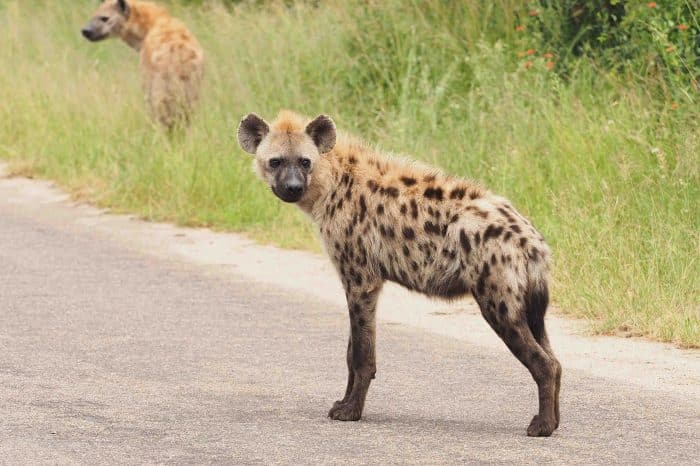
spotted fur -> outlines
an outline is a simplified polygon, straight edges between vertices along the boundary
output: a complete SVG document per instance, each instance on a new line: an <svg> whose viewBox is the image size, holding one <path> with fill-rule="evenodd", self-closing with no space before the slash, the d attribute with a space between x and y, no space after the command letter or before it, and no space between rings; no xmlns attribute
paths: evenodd
<svg viewBox="0 0 700 466"><path fill-rule="evenodd" d="M538 386L539 411L526 431L530 436L549 436L559 423L558 397L562 369L551 349L544 326L544 316L548 303L548 275L550 251L543 238L509 201L472 182L446 175L435 169L383 154L354 138L342 135L337 137L328 117L320 117L308 124L305 118L290 112L282 112L271 126L253 114L244 119L239 130L239 139L244 148L255 155L255 166L259 174L283 200L291 200L281 195L286 178L270 167L270 161L276 159L293 168L298 160L309 159L310 167L304 174L304 190L294 201L318 226L327 251L338 271L347 295L351 330L347 354L349 374L345 396L331 407L329 417L340 420L356 420L360 418L370 382L375 376L375 308L383 283L388 280L433 297L451 299L473 295L485 319L513 353L530 371ZM319 151L319 132L309 130L319 118L334 145Z"/></svg>

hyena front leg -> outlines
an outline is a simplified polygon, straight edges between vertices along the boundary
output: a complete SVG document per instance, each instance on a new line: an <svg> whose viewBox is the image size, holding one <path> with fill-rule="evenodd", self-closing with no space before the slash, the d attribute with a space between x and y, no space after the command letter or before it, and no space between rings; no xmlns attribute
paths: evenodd
<svg viewBox="0 0 700 466"><path fill-rule="evenodd" d="M347 289L347 296L351 330L347 353L348 375L348 381L344 398L335 402L328 415L332 420L355 421L361 418L365 400L371 380L375 377L376 369L375 344L376 336L376 304L381 286L381 282L373 285Z"/></svg>

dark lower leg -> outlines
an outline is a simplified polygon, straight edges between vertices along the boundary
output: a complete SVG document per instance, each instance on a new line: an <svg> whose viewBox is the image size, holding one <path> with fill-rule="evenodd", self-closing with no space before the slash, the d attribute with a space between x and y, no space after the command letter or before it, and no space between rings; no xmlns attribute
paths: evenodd
<svg viewBox="0 0 700 466"><path fill-rule="evenodd" d="M351 333L347 357L349 374L345 397L334 404L329 413L329 417L338 420L360 420L369 386L376 372L375 351L375 313L377 289L371 296L367 291L355 297L352 293L348 293L348 302L350 311Z"/></svg>
<svg viewBox="0 0 700 466"><path fill-rule="evenodd" d="M528 436L549 436L557 426L557 394L558 390L557 375L558 362L536 342L527 325L509 322L501 322L498 333L511 351L530 372L538 387L539 412L532 420L527 430Z"/></svg>

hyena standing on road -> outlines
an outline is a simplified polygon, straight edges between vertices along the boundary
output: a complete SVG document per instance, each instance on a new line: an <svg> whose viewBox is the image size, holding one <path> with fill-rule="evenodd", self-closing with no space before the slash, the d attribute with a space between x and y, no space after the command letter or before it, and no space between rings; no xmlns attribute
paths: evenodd
<svg viewBox="0 0 700 466"><path fill-rule="evenodd" d="M150 2L131 0L106 0L101 5L87 25L81 31L85 38L91 41L98 41L112 37L118 37L140 53L140 65L146 99L152 115L165 127L170 130L177 126L184 126L188 124L194 107L199 97L200 84L203 76L204 54L196 39L182 22L170 16L166 9Z"/></svg>
<svg viewBox="0 0 700 466"><path fill-rule="evenodd" d="M485 319L532 375L538 386L539 409L526 431L529 436L549 436L558 427L561 367L551 349L545 329L544 317L548 302L548 266L549 250L542 237L509 202L470 182L444 175L435 170L387 157L348 137L337 137L332 119L322 115L311 121L290 112L282 112L271 126L253 113L241 120L237 137L244 150L255 155L255 167L260 176L283 201L295 203L317 223L326 248L339 273L346 292L351 328L347 351L348 381L344 398L333 405L328 416L338 420L360 420L370 381L375 377L375 307L384 281L389 280L430 296L452 299L471 293L477 302Z"/></svg>

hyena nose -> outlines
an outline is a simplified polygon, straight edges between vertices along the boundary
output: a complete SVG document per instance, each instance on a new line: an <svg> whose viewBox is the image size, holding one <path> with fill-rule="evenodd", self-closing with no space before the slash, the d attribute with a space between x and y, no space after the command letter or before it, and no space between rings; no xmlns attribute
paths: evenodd
<svg viewBox="0 0 700 466"><path fill-rule="evenodd" d="M92 35L91 30L87 28L82 28L81 31L82 35L87 39L91 39Z"/></svg>
<svg viewBox="0 0 700 466"><path fill-rule="evenodd" d="M285 187L286 190L290 195L295 196L299 196L302 194L303 190L303 185L299 183L288 183Z"/></svg>

